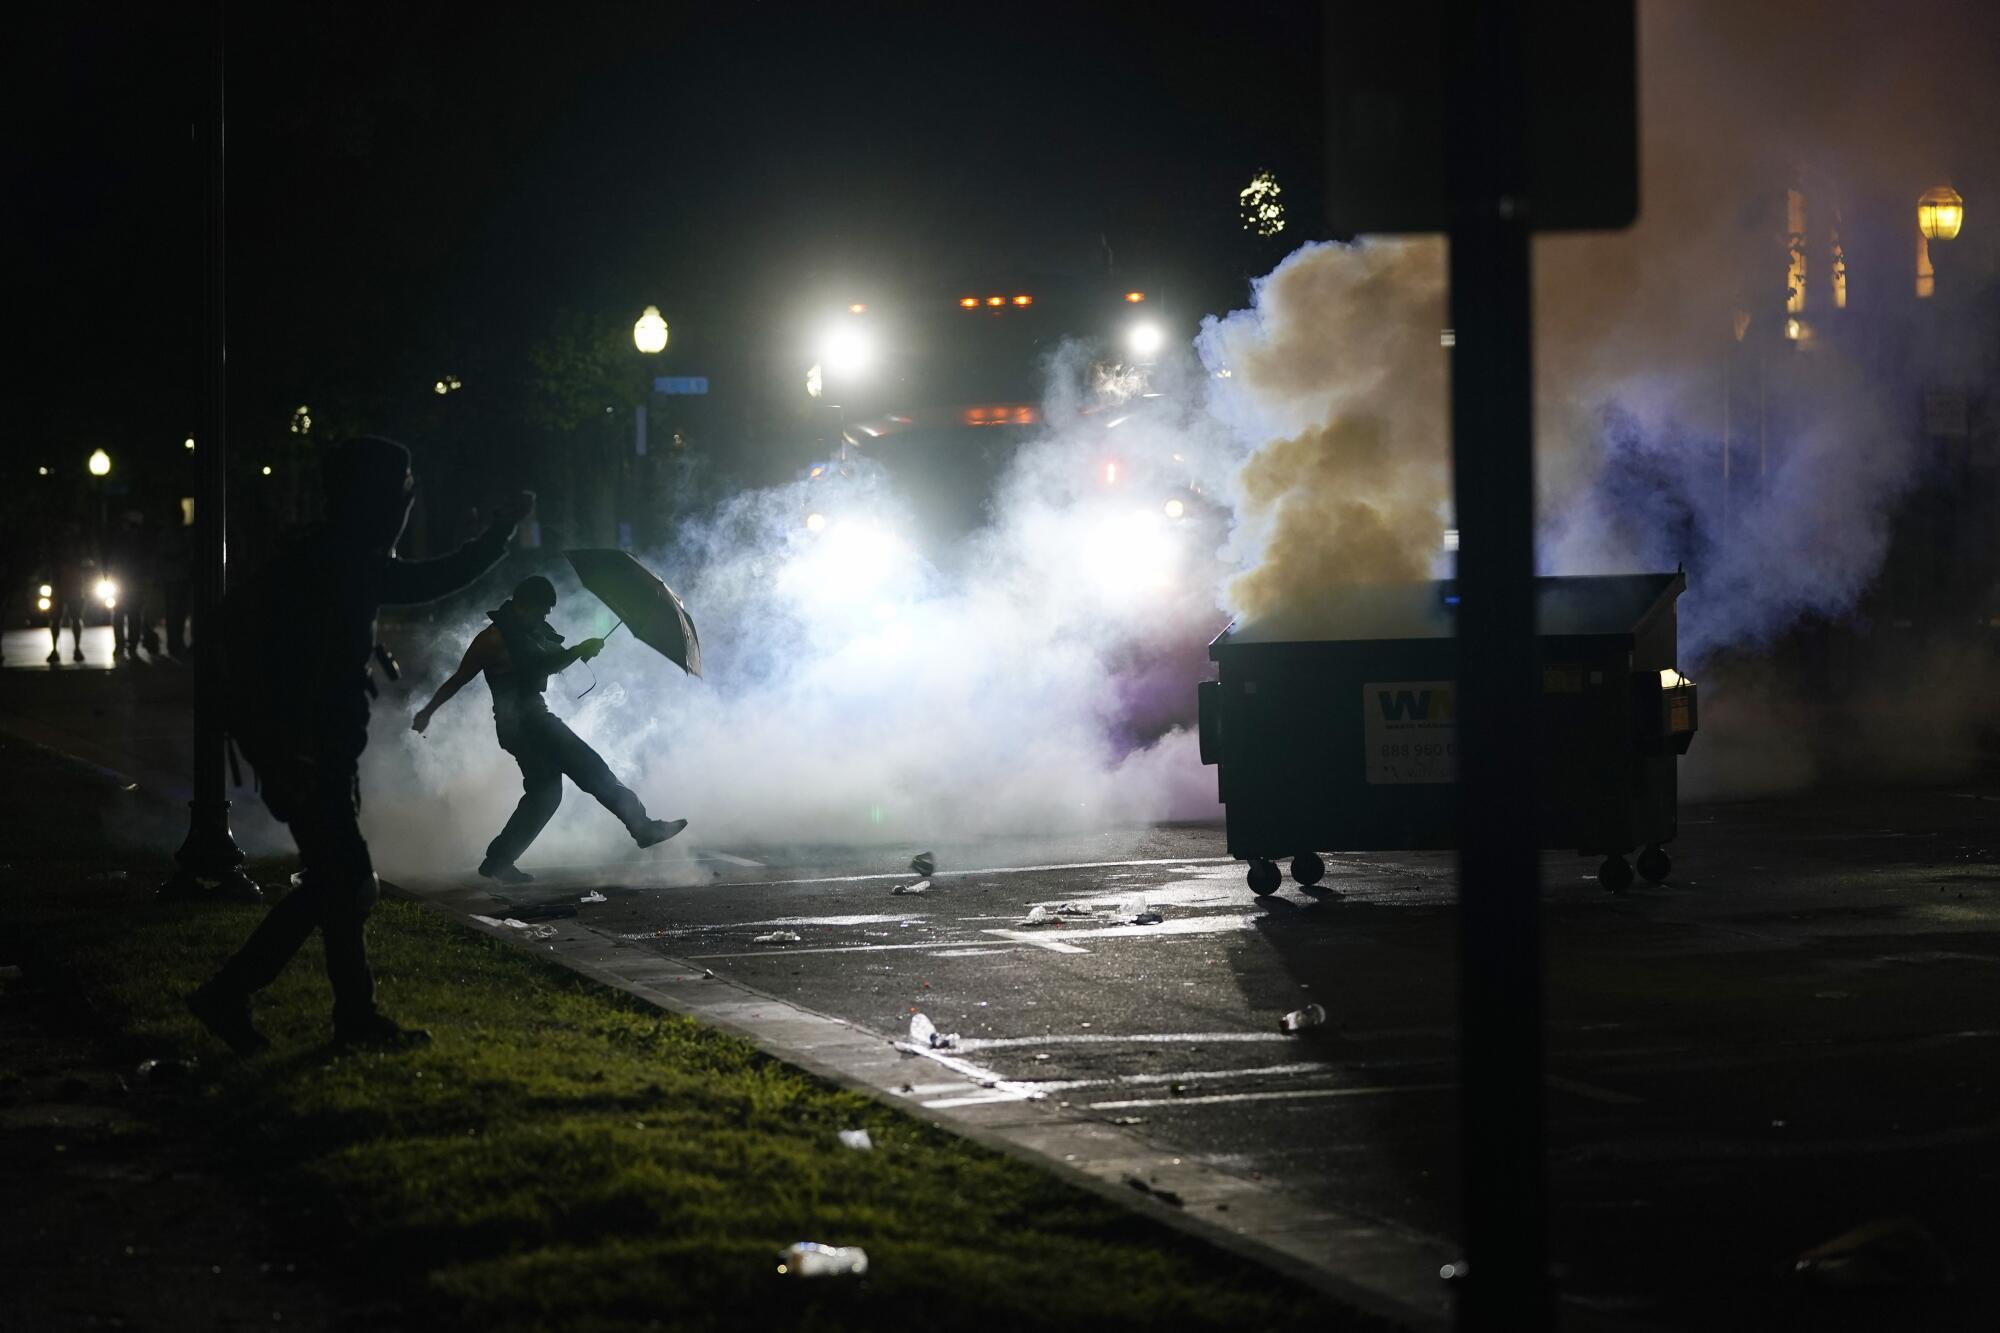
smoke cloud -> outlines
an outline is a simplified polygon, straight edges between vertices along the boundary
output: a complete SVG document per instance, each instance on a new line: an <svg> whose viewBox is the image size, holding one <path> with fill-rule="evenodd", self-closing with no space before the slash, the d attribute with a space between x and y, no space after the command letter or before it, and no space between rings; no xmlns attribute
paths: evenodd
<svg viewBox="0 0 2000 1333"><path fill-rule="evenodd" d="M1162 500L1232 476L1242 453L1212 420L1190 409L1203 379L1191 360L1152 379L1160 398L1128 402L1120 415L1079 419L1081 361L1070 356L1053 368L1049 430L1023 446L996 488L987 526L940 549L920 549L907 535L921 528L887 477L863 472L834 491L816 480L740 493L686 524L669 547L639 555L683 596L702 632L705 679L693 679L622 635L590 666L574 666L550 688L550 704L661 817L689 817L690 831L648 859L667 877L693 874L690 850L948 842L997 834L1066 833L1214 813L1213 775L1200 765L1190 733L1195 683L1206 675L1205 644L1225 623L1217 603L1226 525L1210 512L1168 517ZM485 686L472 684L418 738L406 718L486 619L468 608L426 648L436 663L404 709L381 706L364 774L368 828L386 864L435 871L474 864L520 794L513 762L496 749ZM570 788L563 808L525 864L603 863L630 848L616 822ZM561 599L551 621L573 638L609 629L610 618L564 569L551 569ZM815 533L802 520L823 507L832 521Z"/></svg>
<svg viewBox="0 0 2000 1333"><path fill-rule="evenodd" d="M1252 308L1207 324L1200 342L1201 355L1216 377L1211 406L1239 437L1259 445L1234 479L1238 551L1252 566L1229 583L1226 600L1246 621L1261 622L1287 635L1313 637L1338 633L1348 610L1342 589L1428 578L1442 555L1449 495L1443 248L1436 240L1373 240L1358 245L1308 245L1255 286Z"/></svg>
<svg viewBox="0 0 2000 1333"><path fill-rule="evenodd" d="M1091 387L1075 354L1052 365L1045 429L999 480L988 525L944 550L911 546L915 523L884 478L860 478L833 526L810 535L800 520L823 496L810 482L741 493L687 523L668 548L639 554L684 596L702 630L707 679L691 680L626 640L552 693L554 707L661 816L692 820L655 866L664 878L695 877L694 850L906 844L1021 832L1068 832L1215 813L1213 782L1187 730L1207 641L1233 616L1308 635L1338 631L1346 588L1447 573L1450 522L1443 245L1433 238L1306 246L1255 285L1248 309L1207 322L1194 348L1117 412L1078 415ZM1871 244L1864 223L1881 199L1902 210L1947 171L1988 173L1990 19L1955 41L1969 10L1789 3L1642 5L1642 218L1630 232L1537 242L1538 459L1547 572L1600 573L1688 566L1681 665L1693 671L1771 643L1803 618L1847 615L1881 568L1892 508L1919 475L1908 366L1866 333L1911 264L1902 242ZM469 867L519 795L515 767L495 746L482 685L473 685L418 739L406 719L448 662L403 710L381 705L366 765L367 824L387 867L429 870ZM1704 697L1708 732L1689 762L1724 791L1805 781L1811 770L1756 742L1750 717L1789 717L1805 706L1747 669ZM1787 189L1805 198L1809 323L1826 316L1836 233L1850 271L1849 336L1797 348L1772 335L1788 276ZM614 822L573 791L527 863L602 862L628 846ZM590 597L553 569L562 599L552 620L573 636L609 628ZM452 659L485 621L469 607L421 649ZM1167 459L1180 493L1201 501L1178 521L1160 508ZM1927 89L1942 86L1960 103L1944 116ZM1769 355L1728 354L1737 335ZM1806 404L1780 420L1770 402Z"/></svg>

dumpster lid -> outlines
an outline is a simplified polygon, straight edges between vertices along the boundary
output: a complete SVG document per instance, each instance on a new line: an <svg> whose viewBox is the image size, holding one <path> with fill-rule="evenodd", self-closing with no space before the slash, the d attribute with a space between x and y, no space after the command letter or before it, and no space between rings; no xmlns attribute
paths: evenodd
<svg viewBox="0 0 2000 1333"><path fill-rule="evenodd" d="M1445 638L1454 634L1458 592L1456 579L1403 584L1357 585L1331 589L1313 606L1269 615L1250 623L1233 622L1210 647L1289 642L1331 642ZM1633 636L1643 631L1656 617L1670 609L1687 584L1682 572L1591 576L1548 576L1535 579L1538 633L1543 637Z"/></svg>

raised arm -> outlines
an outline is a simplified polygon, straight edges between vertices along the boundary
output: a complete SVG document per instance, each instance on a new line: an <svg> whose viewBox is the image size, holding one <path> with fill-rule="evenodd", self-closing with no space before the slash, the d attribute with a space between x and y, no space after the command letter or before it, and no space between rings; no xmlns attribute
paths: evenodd
<svg viewBox="0 0 2000 1333"><path fill-rule="evenodd" d="M525 491L497 511L493 522L482 534L449 555L428 561L390 560L382 583L382 602L391 605L411 605L437 600L469 585L501 560L517 525L533 510L534 495Z"/></svg>
<svg viewBox="0 0 2000 1333"><path fill-rule="evenodd" d="M411 728L421 734L426 730L435 712L453 697L477 674L505 656L505 649L494 632L489 628L475 636L454 673L443 682L429 702L417 711L412 720Z"/></svg>

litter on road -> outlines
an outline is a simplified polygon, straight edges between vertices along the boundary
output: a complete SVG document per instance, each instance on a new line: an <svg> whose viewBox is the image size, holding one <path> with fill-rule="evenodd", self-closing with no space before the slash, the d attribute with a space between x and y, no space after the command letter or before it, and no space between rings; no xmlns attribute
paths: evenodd
<svg viewBox="0 0 2000 1333"><path fill-rule="evenodd" d="M531 939L544 940L553 938L559 933L557 926L546 924L536 925L518 918L496 918L474 914L471 919L485 925L498 928L510 928L525 932Z"/></svg>
<svg viewBox="0 0 2000 1333"><path fill-rule="evenodd" d="M580 898L580 902L586 904L595 904L608 902L608 898L602 893L596 890L592 890Z"/></svg>
<svg viewBox="0 0 2000 1333"><path fill-rule="evenodd" d="M1286 1033L1295 1033L1307 1028L1319 1026L1325 1023L1327 1016L1324 1006L1314 1003L1286 1014L1280 1021L1280 1030Z"/></svg>
<svg viewBox="0 0 2000 1333"><path fill-rule="evenodd" d="M933 887L930 879L926 878L911 884L899 885L892 889L892 894L896 896L925 894Z"/></svg>
<svg viewBox="0 0 2000 1333"><path fill-rule="evenodd" d="M1129 1175L1124 1178L1124 1182L1130 1187L1142 1193L1147 1194L1173 1207L1184 1207L1184 1200L1177 1192L1161 1189L1136 1176Z"/></svg>
<svg viewBox="0 0 2000 1333"><path fill-rule="evenodd" d="M855 1246L836 1247L812 1242L799 1242L779 1252L777 1274L805 1278L835 1276L864 1275L868 1269L868 1260L865 1251Z"/></svg>
<svg viewBox="0 0 2000 1333"><path fill-rule="evenodd" d="M930 851L925 851L917 854L909 864L909 868L915 873L922 878L928 879L934 876L936 868L936 859L934 853Z"/></svg>
<svg viewBox="0 0 2000 1333"><path fill-rule="evenodd" d="M913 1015L910 1021L909 1034L911 1043L934 1050L955 1048L959 1043L959 1034L953 1033L948 1034L939 1032L931 1020L924 1014L920 1012Z"/></svg>
<svg viewBox="0 0 2000 1333"><path fill-rule="evenodd" d="M1874 1220L1800 1253L1793 1266L1796 1278L1823 1288L1846 1290L1873 1288L1918 1288L1948 1284L1952 1279L1952 1267L1933 1233L1912 1217L1900 1216Z"/></svg>
<svg viewBox="0 0 2000 1333"><path fill-rule="evenodd" d="M761 944L776 943L800 942L801 937L797 932L788 930L780 930L754 937L752 942Z"/></svg>
<svg viewBox="0 0 2000 1333"><path fill-rule="evenodd" d="M838 1131L839 1141L847 1148L863 1151L872 1151L873 1145L868 1129L847 1129Z"/></svg>

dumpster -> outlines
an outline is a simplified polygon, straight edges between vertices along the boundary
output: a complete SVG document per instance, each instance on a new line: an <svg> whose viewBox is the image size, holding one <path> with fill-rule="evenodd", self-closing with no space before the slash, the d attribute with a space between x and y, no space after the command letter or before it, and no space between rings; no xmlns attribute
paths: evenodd
<svg viewBox="0 0 2000 1333"><path fill-rule="evenodd" d="M1459 667L1453 622L1458 595L1452 580L1342 590L1337 634L1304 630L1275 618L1226 629L1208 648L1218 676L1198 686L1201 761L1216 766L1230 854L1248 863L1252 891L1267 895L1281 883L1278 860L1290 857L1293 879L1309 886L1324 876L1323 852L1446 849L1458 846L1454 688ZM1676 670L1676 602L1687 583L1678 573L1537 579L1536 583L1542 716L1537 815L1540 846L1602 858L1598 879L1614 893L1632 883L1634 850L1639 874L1656 883L1671 870L1665 848L1677 832L1676 763L1697 730L1696 687Z"/></svg>

